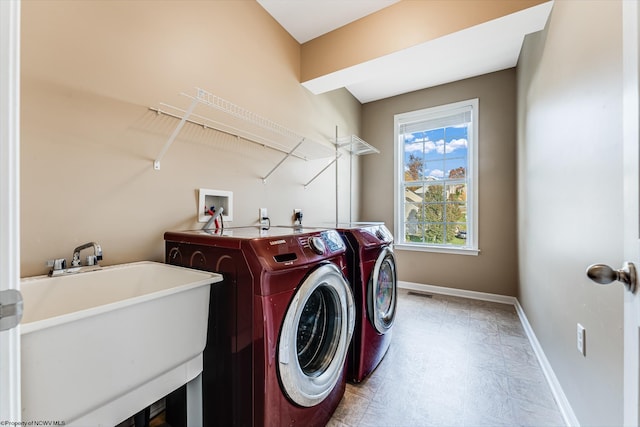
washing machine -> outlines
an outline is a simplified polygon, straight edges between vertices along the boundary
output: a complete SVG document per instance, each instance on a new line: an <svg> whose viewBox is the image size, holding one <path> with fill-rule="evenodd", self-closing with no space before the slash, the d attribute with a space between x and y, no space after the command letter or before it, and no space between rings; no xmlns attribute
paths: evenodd
<svg viewBox="0 0 640 427"><path fill-rule="evenodd" d="M339 225L335 228L343 238L347 246L348 278L351 283L356 303L356 326L348 358L348 381L359 383L366 378L381 362L390 346L397 301L397 281L396 266L393 250L393 236L383 223L352 223Z"/></svg>
<svg viewBox="0 0 640 427"><path fill-rule="evenodd" d="M343 396L346 382L347 356L356 320L353 294L346 277L347 271L346 244L336 230L310 230L273 227L266 231L256 227L240 227L221 230L200 230L165 233L166 261L172 264L222 273L224 281L211 288L209 327L203 367L203 417L205 426L322 426L327 423ZM174 427L184 424L184 397L178 391L167 398L167 422Z"/></svg>

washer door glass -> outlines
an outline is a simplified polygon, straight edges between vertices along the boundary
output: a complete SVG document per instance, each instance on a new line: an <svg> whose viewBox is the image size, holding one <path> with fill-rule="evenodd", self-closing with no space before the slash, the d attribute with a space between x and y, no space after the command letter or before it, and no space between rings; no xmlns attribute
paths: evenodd
<svg viewBox="0 0 640 427"><path fill-rule="evenodd" d="M383 334L389 331L394 321L397 298L397 281L394 255L389 247L385 247L381 252L377 259L375 266L368 285L367 306L367 311L369 319L372 324L379 333Z"/></svg>
<svg viewBox="0 0 640 427"><path fill-rule="evenodd" d="M315 406L324 400L332 391L341 377L355 322L354 303L350 287L338 267L329 263L316 268L304 281L292 299L280 333L278 351L280 381L287 396L296 404L306 407Z"/></svg>
<svg viewBox="0 0 640 427"><path fill-rule="evenodd" d="M334 289L324 286L319 286L312 292L303 308L297 330L297 354L301 369L306 375L315 376L322 374L328 367L336 352L339 341L340 331L341 314L339 298Z"/></svg>

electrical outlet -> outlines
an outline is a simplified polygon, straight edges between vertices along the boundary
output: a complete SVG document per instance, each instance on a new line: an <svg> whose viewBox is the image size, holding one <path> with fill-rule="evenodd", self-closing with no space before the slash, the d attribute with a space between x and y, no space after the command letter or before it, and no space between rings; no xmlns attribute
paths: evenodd
<svg viewBox="0 0 640 427"><path fill-rule="evenodd" d="M577 325L577 350L584 356L586 356L586 351L585 342L586 332L584 327L579 323Z"/></svg>
<svg viewBox="0 0 640 427"><path fill-rule="evenodd" d="M259 208L259 221L260 225L264 227L268 226L268 217L267 208Z"/></svg>
<svg viewBox="0 0 640 427"><path fill-rule="evenodd" d="M294 224L298 223L296 224L302 225L302 219L303 215L302 213L302 209L294 209L293 212L293 216Z"/></svg>

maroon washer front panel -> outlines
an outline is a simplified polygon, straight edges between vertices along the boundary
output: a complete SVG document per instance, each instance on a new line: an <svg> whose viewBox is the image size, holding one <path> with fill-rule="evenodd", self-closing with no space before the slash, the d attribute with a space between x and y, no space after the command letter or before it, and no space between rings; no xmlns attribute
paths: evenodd
<svg viewBox="0 0 640 427"><path fill-rule="evenodd" d="M386 227L381 224L369 225L339 226L338 230L347 242L347 256L349 268L348 276L351 283L356 303L356 321L355 330L348 358L348 366L347 381L359 383L364 379L377 367L384 357L390 346L392 334L392 329L383 334L377 331L371 321L367 311L369 304L367 300L376 261L383 249L392 245L393 237Z"/></svg>
<svg viewBox="0 0 640 427"><path fill-rule="evenodd" d="M346 277L347 270L345 247L326 241L327 230L299 230L275 227L265 232L256 227L232 228L223 232L198 230L165 233L167 263L222 273L224 281L211 287L211 301L207 344L204 354L203 387L204 425L209 426L219 425L240 426L285 425L324 426L344 395L346 371L330 395L320 404L310 408L304 408L290 402L280 387L277 370L277 349L280 327L291 299L300 283L321 263L330 262L336 264ZM167 399L167 421L174 427L183 425L182 398L179 394ZM326 244L326 252L320 255L312 250L308 241L311 236L322 237Z"/></svg>

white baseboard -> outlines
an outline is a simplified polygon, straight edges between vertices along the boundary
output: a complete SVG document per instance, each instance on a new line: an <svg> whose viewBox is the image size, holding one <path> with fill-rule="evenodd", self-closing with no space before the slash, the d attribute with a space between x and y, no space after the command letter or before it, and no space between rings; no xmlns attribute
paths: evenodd
<svg viewBox="0 0 640 427"><path fill-rule="evenodd" d="M510 304L514 306L518 315L524 330L530 342L560 410L566 425L570 427L580 427L579 422L545 354L517 298L510 296L473 291L402 281L398 281L398 288L407 289L422 292L454 296L500 303Z"/></svg>
<svg viewBox="0 0 640 427"><path fill-rule="evenodd" d="M414 290L423 292L440 294L444 295L457 296L465 298L516 305L515 304L517 300L515 297L481 292L460 289L429 285L403 281L398 281L398 287L400 288Z"/></svg>
<svg viewBox="0 0 640 427"><path fill-rule="evenodd" d="M526 334L529 340L541 366L545 376L558 405L567 426L574 427L579 427L580 425L578 420L562 388L560 383L553 370L526 316L522 307L517 299L515 299L515 308L518 314Z"/></svg>

